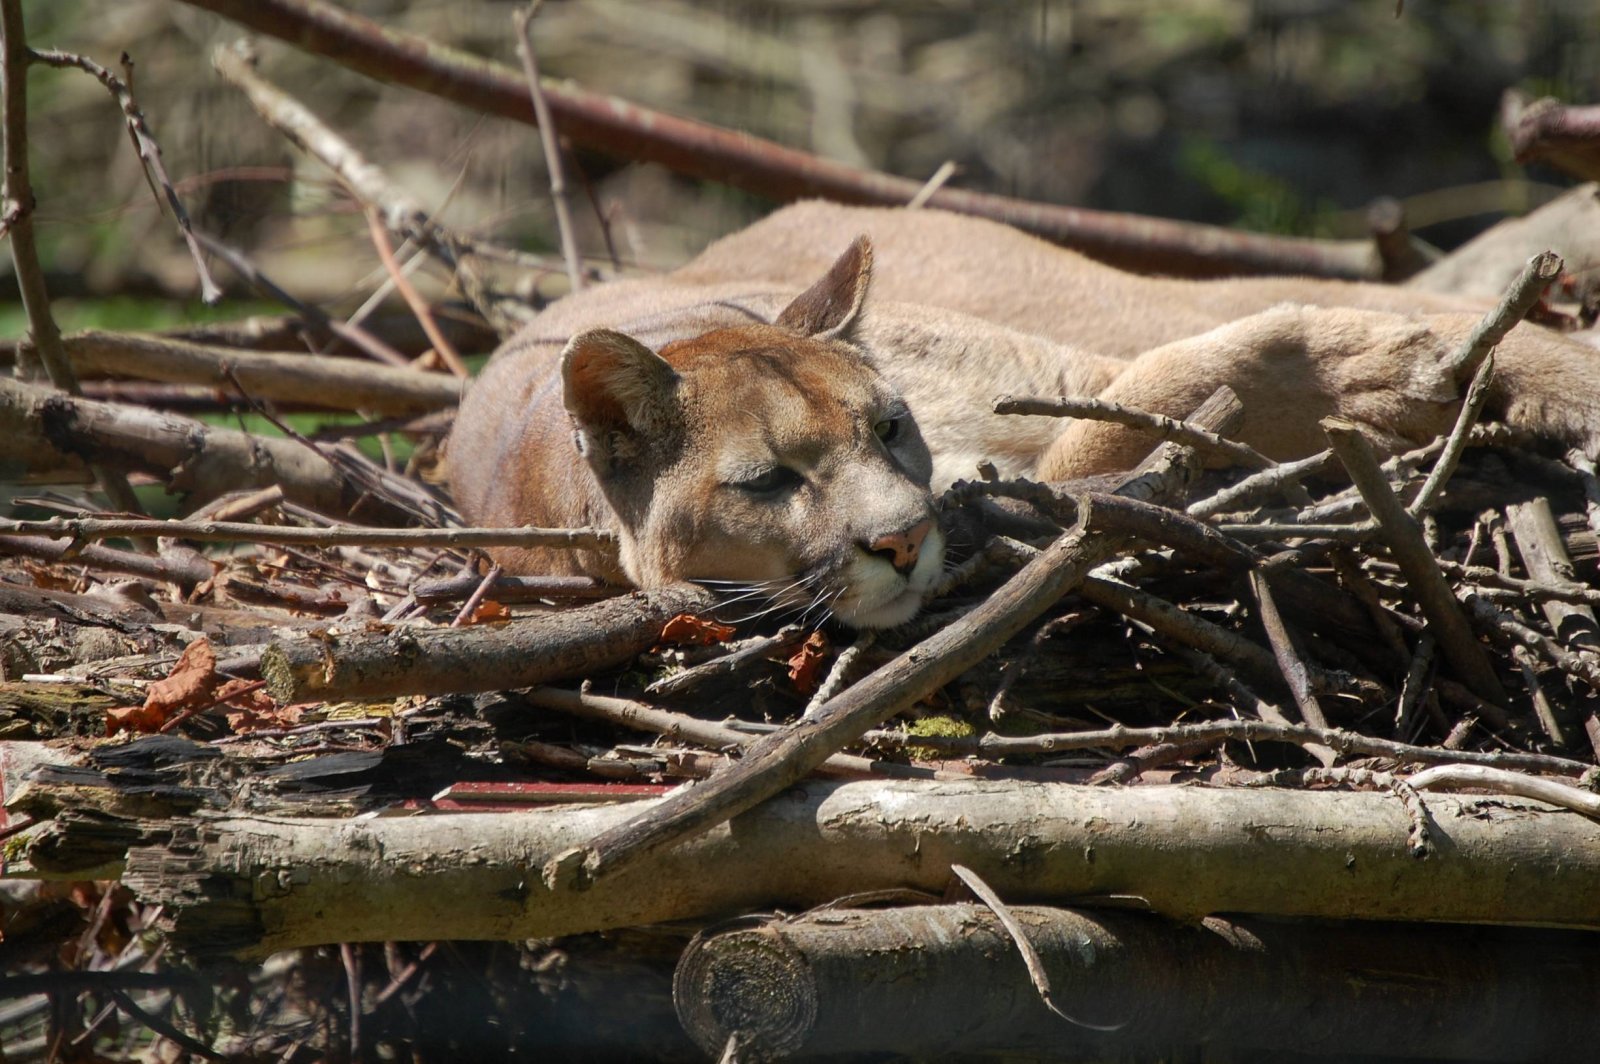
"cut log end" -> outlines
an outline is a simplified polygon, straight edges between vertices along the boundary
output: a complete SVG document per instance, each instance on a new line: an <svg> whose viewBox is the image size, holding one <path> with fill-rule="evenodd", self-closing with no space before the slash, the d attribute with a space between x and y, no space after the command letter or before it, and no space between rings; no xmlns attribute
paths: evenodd
<svg viewBox="0 0 1600 1064"><path fill-rule="evenodd" d="M808 961L771 927L698 936L687 949L674 976L673 997L680 1022L701 1047L714 1056L720 1056L730 1039L735 1039L741 1059L776 1059L799 1051L818 1020L818 992Z"/></svg>

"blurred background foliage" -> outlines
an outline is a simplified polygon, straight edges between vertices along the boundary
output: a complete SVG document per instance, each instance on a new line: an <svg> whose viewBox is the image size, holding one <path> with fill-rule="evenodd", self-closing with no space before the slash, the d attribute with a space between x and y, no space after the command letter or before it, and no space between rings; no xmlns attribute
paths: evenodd
<svg viewBox="0 0 1600 1064"><path fill-rule="evenodd" d="M533 26L546 74L849 162L920 178L953 160L958 185L1036 199L1301 234L1352 235L1364 232L1364 208L1378 195L1400 197L1421 236L1450 247L1507 213L1527 210L1568 182L1512 165L1495 131L1498 100L1508 86L1582 103L1600 99L1600 23L1591 0L1409 0L1398 17L1392 0L550 0ZM137 63L135 91L199 225L248 251L290 289L338 309L354 307L381 276L359 209L273 132L209 68L210 49L240 35L221 19L170 0L24 0L31 44L82 52L115 69L122 51ZM198 317L192 265L146 187L113 102L98 84L76 72L36 68L31 76L32 154L41 239L64 326L145 326ZM556 245L534 131L402 89L387 88L267 40L262 67L455 226L538 251ZM580 151L581 181L610 220L621 259L645 267L668 266L771 206L733 191ZM521 4L510 0L350 0L344 5L392 25L516 65L511 16ZM8 256L0 269L0 337L21 333ZM260 309L220 264L231 299L208 316L240 316ZM582 210L581 245L598 259L604 248L593 211ZM560 291L557 269L543 291Z"/></svg>

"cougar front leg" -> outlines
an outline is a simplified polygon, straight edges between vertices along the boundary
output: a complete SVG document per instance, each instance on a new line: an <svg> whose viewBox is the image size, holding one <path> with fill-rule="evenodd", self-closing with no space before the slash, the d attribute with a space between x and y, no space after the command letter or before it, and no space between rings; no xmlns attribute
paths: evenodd
<svg viewBox="0 0 1600 1064"><path fill-rule="evenodd" d="M1466 315L1439 316L1437 330L1430 320L1380 312L1285 305L1236 321L1211 331L1149 351L1132 361L1099 398L1173 417L1183 417L1224 383L1244 402L1245 418L1237 437L1272 458L1285 459L1311 454L1325 445L1317 421L1336 414L1364 426L1381 446L1392 447L1430 437L1450 425L1459 392L1446 364L1455 332L1464 335L1474 319ZM1066 425L1039 463L1038 475L1050 481L1130 469L1155 446L1150 435L1107 423L1077 418Z"/></svg>

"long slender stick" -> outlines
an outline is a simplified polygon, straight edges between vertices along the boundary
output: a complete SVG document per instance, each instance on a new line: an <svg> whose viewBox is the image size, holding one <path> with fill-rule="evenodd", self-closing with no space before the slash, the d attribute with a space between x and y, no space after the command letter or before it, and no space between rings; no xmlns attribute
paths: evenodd
<svg viewBox="0 0 1600 1064"><path fill-rule="evenodd" d="M391 529L336 525L322 528L263 525L243 522L66 518L53 518L35 521L0 520L0 534L91 540L135 536L161 536L205 541L266 543L283 545L416 547L425 546L475 547L516 546L555 549L614 550L615 535L602 529L478 528Z"/></svg>
<svg viewBox="0 0 1600 1064"><path fill-rule="evenodd" d="M1449 364L1458 384L1476 372L1480 363L1514 326L1523 320L1536 304L1549 284L1559 276L1563 260L1552 251L1543 251L1532 257L1504 293L1499 304L1478 323Z"/></svg>
<svg viewBox="0 0 1600 1064"><path fill-rule="evenodd" d="M1257 470L1271 469L1276 463L1245 444L1231 440L1185 421L1112 402L1085 397L1033 398L1004 395L995 400L993 409L996 414L1085 418L1106 421L1153 433L1163 438L1225 457L1244 467Z"/></svg>
<svg viewBox="0 0 1600 1064"><path fill-rule="evenodd" d="M619 824L580 847L552 859L544 869L545 882L553 888L585 889L598 876L609 874L749 808L805 776L833 752L875 723L903 710L981 660L1079 582L1118 545L1118 540L1088 531L1089 506L1079 508L1084 521L1058 539L982 605L831 700L816 713L751 745L742 760L692 790L678 789L645 817Z"/></svg>
<svg viewBox="0 0 1600 1064"><path fill-rule="evenodd" d="M582 266L575 239L560 147L555 125L542 84L531 36L531 22L543 5L543 0L533 0L530 6L515 13L512 18L518 33L518 49L528 83L528 90L535 113L540 142L543 150L560 243L567 271L570 288L574 293L584 287Z"/></svg>
<svg viewBox="0 0 1600 1064"><path fill-rule="evenodd" d="M895 749L919 745L954 757L972 755L995 759L1091 749L1125 749L1159 743L1279 742L1298 745L1321 744L1345 756L1383 757L1418 764L1474 764L1576 777L1595 770L1593 764L1553 755L1500 751L1451 750L1381 739L1342 729L1322 728L1300 723L1248 719L1211 721L1146 728L1117 727L1089 731L1010 736L991 733L978 736L914 736L899 730L868 731L862 738L865 743Z"/></svg>
<svg viewBox="0 0 1600 1064"><path fill-rule="evenodd" d="M468 378L470 373L458 352L439 328L429 307L396 261L394 249L377 207L368 206L366 213L373 244L396 289L410 308L439 357L457 378Z"/></svg>

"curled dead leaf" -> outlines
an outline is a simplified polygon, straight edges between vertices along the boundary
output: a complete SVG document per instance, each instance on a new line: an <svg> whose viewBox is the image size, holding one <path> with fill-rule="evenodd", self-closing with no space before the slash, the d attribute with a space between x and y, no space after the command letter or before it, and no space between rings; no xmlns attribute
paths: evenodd
<svg viewBox="0 0 1600 1064"><path fill-rule="evenodd" d="M813 631L806 640L788 659L788 675L797 690L803 694L812 694L821 682L822 668L830 653L831 648L829 638L822 631Z"/></svg>
<svg viewBox="0 0 1600 1064"><path fill-rule="evenodd" d="M107 735L115 735L119 730L138 731L159 731L163 724L178 713L211 704L223 679L217 674L215 653L208 640L202 636L188 645L167 677L150 683L143 706L114 709L107 712Z"/></svg>
<svg viewBox="0 0 1600 1064"><path fill-rule="evenodd" d="M707 646L728 641L736 633L734 628L699 615L682 613L672 617L664 626L660 637L663 644Z"/></svg>

